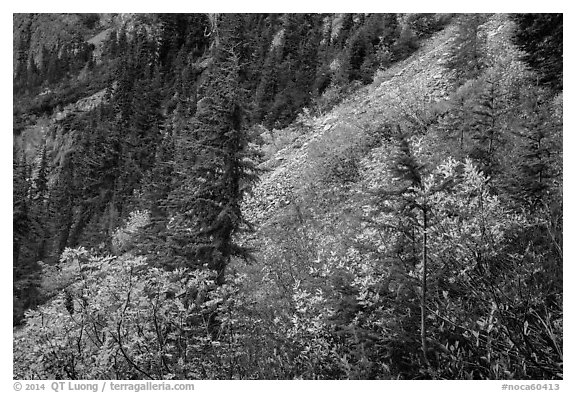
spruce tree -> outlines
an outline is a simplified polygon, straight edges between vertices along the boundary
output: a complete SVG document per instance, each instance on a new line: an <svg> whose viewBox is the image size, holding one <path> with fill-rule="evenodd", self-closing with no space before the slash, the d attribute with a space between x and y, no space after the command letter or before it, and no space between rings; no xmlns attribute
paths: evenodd
<svg viewBox="0 0 576 393"><path fill-rule="evenodd" d="M29 199L28 197L30 189L29 179L26 177L27 169L27 165L23 154L19 160L15 155L13 158L13 237L13 259L15 267L20 259L21 249L24 245L29 232L30 232Z"/></svg>
<svg viewBox="0 0 576 393"><path fill-rule="evenodd" d="M398 280L408 286L409 298L408 303L398 308L409 335L420 335L420 351L413 350L414 355L420 354L423 364L427 367L429 363L427 328L428 267L429 257L428 235L431 225L432 212L428 200L433 191L424 188L424 164L416 157L410 135L396 125L395 148L390 161L390 183L383 189L374 190L376 198L376 226L386 238L389 243L389 248L382 256L387 259L392 271L399 272ZM416 280L410 279L416 274L420 277ZM420 317L417 321L418 311Z"/></svg>
<svg viewBox="0 0 576 393"><path fill-rule="evenodd" d="M470 146L470 126L471 118L470 114L471 110L470 95L474 87L473 83L467 83L459 88L451 97L448 102L449 108L438 121L437 127L443 139L450 148L451 153L455 155L458 159L463 159Z"/></svg>
<svg viewBox="0 0 576 393"><path fill-rule="evenodd" d="M450 56L445 66L454 72L454 81L457 86L462 84L467 80L476 78L484 67L483 52L485 44L485 38L481 33L480 28L485 18L482 14L462 14L458 20L458 30L450 51Z"/></svg>
<svg viewBox="0 0 576 393"><path fill-rule="evenodd" d="M197 111L186 128L176 139L175 165L180 186L171 193L168 199L172 215L169 225L169 241L176 265L191 268L208 268L217 272L217 284L223 284L226 267L233 255L246 255L246 251L235 243L234 236L242 227L244 222L239 205L247 188L255 179L255 172L249 157L248 137L243 127L244 114L242 109L243 93L240 88L239 72L240 68L235 50L233 37L227 31L217 29L213 32L218 38L212 50L213 61L210 76L204 91L204 97L199 101Z"/></svg>
<svg viewBox="0 0 576 393"><path fill-rule="evenodd" d="M558 183L561 179L562 126L552 112L550 104L546 102L544 89L536 87L530 87L522 101L522 109L519 116L521 120L514 132L516 152L514 156L515 160L504 173L508 180L506 184L509 194L519 204L530 209L530 211L540 208L552 198Z"/></svg>
<svg viewBox="0 0 576 393"><path fill-rule="evenodd" d="M171 253L167 243L169 215L169 198L176 188L176 178L174 156L175 151L173 130L174 126L168 125L157 148L153 166L146 174L143 180L143 190L142 205L150 214L150 225L142 229L142 235L139 240L138 251L143 254L151 256L150 260L155 266L169 268L175 265L171 259Z"/></svg>
<svg viewBox="0 0 576 393"><path fill-rule="evenodd" d="M14 324L20 323L25 310L36 305L38 301L37 288L39 284L38 279L39 268L36 258L37 229L38 225L31 209L32 199L31 201L30 169L26 162L23 152L20 159L14 154L13 161L13 280L14 284L13 289L14 310L13 319Z"/></svg>
<svg viewBox="0 0 576 393"><path fill-rule="evenodd" d="M44 144L42 151L36 175L33 180L33 189L31 193L31 200L30 207L31 215L35 218L37 235L36 238L36 259L41 260L46 256L46 251L47 242L50 236L47 226L47 219L48 197L49 193L48 182L49 166L47 154L47 148Z"/></svg>
<svg viewBox="0 0 576 393"><path fill-rule="evenodd" d="M42 149L41 157L40 161L37 175L34 182L35 186L35 198L39 199L42 203L47 195L48 189L48 179L49 165L47 155L47 149L45 144Z"/></svg>
<svg viewBox="0 0 576 393"><path fill-rule="evenodd" d="M515 14L512 19L517 23L517 27L514 38L515 43L525 52L524 61L537 71L540 77L539 83L550 87L556 92L562 91L563 87L563 14Z"/></svg>
<svg viewBox="0 0 576 393"><path fill-rule="evenodd" d="M415 266L419 259L422 272L420 283L420 325L421 347L424 363L428 365L427 329L426 325L427 307L427 281L428 259L427 234L429 230L429 207L426 202L426 194L422 191L423 171L424 167L413 154L411 144L406 134L402 132L398 125L398 150L393 160L392 172L396 174L399 184L397 195L399 221L408 232L406 237L412 240L410 256Z"/></svg>
<svg viewBox="0 0 576 393"><path fill-rule="evenodd" d="M72 161L72 154L68 154L64 159L62 166L58 174L56 182L52 191L51 190L48 212L50 218L51 230L53 237L52 255L57 259L68 244L71 229L73 224L74 214L74 192L75 188L73 183L74 171L74 167Z"/></svg>
<svg viewBox="0 0 576 393"><path fill-rule="evenodd" d="M490 176L497 170L499 163L498 154L507 141L507 124L506 117L508 109L506 103L503 90L499 81L501 74L491 69L478 81L479 87L477 94L473 99L473 107L470 120L470 128L471 136L473 141L469 153L470 157L479 161L482 165L482 169L485 174Z"/></svg>

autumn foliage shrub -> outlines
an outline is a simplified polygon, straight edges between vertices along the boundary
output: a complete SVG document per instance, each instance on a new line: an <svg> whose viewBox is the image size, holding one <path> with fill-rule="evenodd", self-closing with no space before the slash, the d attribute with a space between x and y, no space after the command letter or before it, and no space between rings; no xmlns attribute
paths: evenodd
<svg viewBox="0 0 576 393"><path fill-rule="evenodd" d="M47 304L27 313L25 328L14 336L14 376L19 379L174 379L218 378L218 367L208 360L213 348L219 348L218 337L211 335L207 328L209 316L223 300L218 298L225 288L215 289L214 274L208 271L192 271L178 270L168 272L147 266L144 258L127 256L94 258L84 249L66 249L62 257L62 265L68 270L74 270L74 282Z"/></svg>
<svg viewBox="0 0 576 393"><path fill-rule="evenodd" d="M492 190L487 178L474 162L449 159L423 176L421 185L383 194L380 185L386 185L392 191L403 182L390 171L381 172L378 182L361 180L381 202L363 206L349 201L362 220L343 223L338 231L323 229L310 212L293 207L264 238L270 242L257 257L263 263L257 268L238 261L231 266L226 283L219 287L211 270L176 269L170 272L148 266L146 259L126 253L120 256L95 256L83 248L65 250L58 268L45 273L44 289L48 291L57 282L66 283L65 291L53 290L52 301L27 313L25 326L14 335L14 377L21 379L249 379L301 379L440 378L481 379L558 378L562 376L562 328L561 295L550 295L549 286L555 275L542 271L544 253L526 244L525 232L546 227L546 222L511 211ZM400 208L409 195L420 206L428 205L427 242L423 243L423 214ZM420 258L425 247L428 257L427 296L424 312L420 308L423 267ZM425 337L429 348L424 359L420 347L420 319L422 311L427 322ZM123 229L128 239L138 233ZM126 228L138 226L130 219Z"/></svg>
<svg viewBox="0 0 576 393"><path fill-rule="evenodd" d="M82 247L64 250L58 267L43 265L45 271L42 290L51 300L34 310L27 311L25 326L14 334L14 377L20 379L208 379L232 377L224 372L220 363L233 358L233 353L229 352L223 357L218 354L224 345L223 340L230 321L225 310L229 307L229 296L233 291L233 279L229 285L219 286L215 284L216 273L209 270L176 269L170 272L149 266L144 257L127 254L120 256L96 256ZM147 217L146 212L135 212L124 228L116 231L115 240L121 245L130 244ZM209 327L217 308L219 331ZM228 342L226 348L233 348L236 343Z"/></svg>
<svg viewBox="0 0 576 393"><path fill-rule="evenodd" d="M359 168L359 164L360 160L366 152L369 144L369 137L362 129L355 125L347 124L337 124L334 129L322 135L321 137L310 144L308 153L311 163L309 176L327 184L345 184L352 183L358 180L360 175Z"/></svg>

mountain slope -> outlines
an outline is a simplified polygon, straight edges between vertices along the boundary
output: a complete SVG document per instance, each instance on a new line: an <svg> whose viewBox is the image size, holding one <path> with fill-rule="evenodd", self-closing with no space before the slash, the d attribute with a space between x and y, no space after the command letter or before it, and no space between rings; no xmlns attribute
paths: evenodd
<svg viewBox="0 0 576 393"><path fill-rule="evenodd" d="M335 134L342 133L351 133L350 138L362 135L368 130L377 127L381 124L400 121L407 112L439 101L447 97L449 84L443 64L454 35L455 26L451 25L425 42L423 46L408 58L377 74L374 83L362 88L323 116L314 117L308 116L306 129L303 135L296 137L294 141L272 155L262 167L274 166L272 170L264 173L259 184L253 191L253 197L246 202L246 212L249 219L260 224L274 214L275 207L287 204L309 179L303 178L307 166L314 165L309 156L311 147Z"/></svg>
<svg viewBox="0 0 576 393"><path fill-rule="evenodd" d="M321 144L340 134L348 134L347 139L360 139L367 136L370 131L389 124L407 125L413 122L424 129L432 111L434 116L445 110L445 103L452 92L451 71L445 67L458 28L454 22L429 39L410 57L377 74L373 83L360 89L326 114L321 116L303 116L305 124L300 136L298 131L289 130L295 137L293 141L275 153L261 166L268 170L262 175L260 183L253 191L253 197L247 200L245 209L249 219L257 223L262 223L273 216L276 208L284 206L302 190L310 179L305 178L306 168L318 164L310 155L311 148L328 149L336 146ZM518 59L521 53L510 42L513 26L512 22L503 14L496 14L482 27L487 34L487 51L506 67L506 79L513 79L516 73L525 72L526 68Z"/></svg>
<svg viewBox="0 0 576 393"><path fill-rule="evenodd" d="M521 60L522 54L512 42L515 27L506 14L491 15L480 27L487 66L477 80L455 85L453 72L445 65L452 55L459 26L455 22L423 43L422 47L407 59L376 75L372 84L362 88L324 115L314 116L304 112L290 129L274 130L266 146L269 158L262 166L266 171L243 207L246 215L255 225L255 233L246 235L245 242L254 248L256 263L245 265L238 261L235 269L247 276L243 282L247 304L255 304L248 323L264 324L257 331L265 338L279 326L285 326L288 339L307 343L305 347L322 355L314 356L303 350L310 362L342 364L349 377L422 375L426 379L440 376L411 368L419 355L420 315L428 313L429 334L438 338L428 338L438 370L467 353L477 353L484 344L479 341L457 349L477 334L490 334L492 327L482 324L500 310L511 336L500 336L498 345L514 347L523 327L510 320L506 310L518 306L525 283L539 268L531 264L517 247L541 229L535 216L523 216L513 204L504 205L516 179L523 176L527 125L518 125L517 118L527 118L535 111L561 112L561 97L549 98L550 109L524 107L516 98L536 94L531 89L532 73ZM502 122L498 130L507 141L501 143L498 159L504 163L493 180L474 170L469 157L446 136L461 96L468 106L460 127L468 127L465 122L483 112L485 86L498 85L493 118ZM467 162L457 171L464 171L475 185L492 184L491 208L473 201L478 188L463 194L465 203L440 192L450 202L445 202L424 185L408 187L401 174L409 161L401 161L406 152L418 163L423 178L436 179L457 168L450 157ZM554 289L555 334L561 330L561 283L557 252L547 246L538 250L551 262L546 280ZM562 154L560 118L553 114L546 136L540 133L539 141L560 163ZM407 209L413 199L412 193L439 203L429 208L427 245L421 228L426 224L418 208ZM433 292L426 311L421 310L422 250L428 251L428 285ZM477 286L494 285L492 280L502 281L506 294L482 297ZM491 361L509 370L532 350L524 348L511 358ZM465 221L481 211L481 222L491 222L492 238L483 246L485 226ZM341 340L349 340L354 349L342 349L321 339L333 333ZM549 349L555 364L544 372L554 378L562 375L557 351ZM508 257L489 257L484 269L476 265L484 253L495 255L508 248ZM491 370L487 375L515 378L523 372ZM445 218L455 229L441 228L442 213L461 219ZM477 378L484 372L463 371L458 378ZM558 236L561 231L561 222L551 218L549 225ZM555 174L549 196L562 188ZM471 273L476 281L465 283L459 277ZM520 277L518 284L504 284L509 276ZM528 373L537 373L544 363L536 362ZM463 300L472 294L485 300ZM438 207L443 203L448 204L447 213ZM515 306L498 296L509 296ZM550 212L559 206L550 200ZM446 187L450 182L427 187ZM462 202L462 213L455 213ZM262 322L273 318L271 325ZM473 137L465 143L475 144ZM489 128L484 122L480 130Z"/></svg>
<svg viewBox="0 0 576 393"><path fill-rule="evenodd" d="M106 90L85 91L49 116L35 118L20 137L31 146L51 145L57 176L48 188L44 149L33 175L24 160L15 163L15 251L22 251L15 301L22 313L30 308L15 339L15 375L20 378L281 379L559 379L563 378L562 131L562 93L539 84L538 69L530 69L516 43L518 26L510 15L430 15L392 14L286 15L180 15L142 16L143 27L132 38L116 41L124 46ZM52 241L55 261L37 262ZM97 45L109 33L105 31L90 41ZM151 22L161 34L148 35ZM323 61L316 69L313 54ZM108 53L119 52L113 41ZM28 244L37 238L37 251Z"/></svg>

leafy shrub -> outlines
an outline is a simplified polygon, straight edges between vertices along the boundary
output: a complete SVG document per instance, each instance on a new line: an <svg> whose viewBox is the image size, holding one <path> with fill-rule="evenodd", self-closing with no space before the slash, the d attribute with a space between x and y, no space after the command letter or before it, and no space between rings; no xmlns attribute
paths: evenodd
<svg viewBox="0 0 576 393"><path fill-rule="evenodd" d="M139 230L150 223L150 216L149 212L145 210L146 211L137 211L131 212L127 222L124 227L117 228L112 237L112 246L115 253L119 254L129 250L134 245L135 237Z"/></svg>
<svg viewBox="0 0 576 393"><path fill-rule="evenodd" d="M356 182L359 178L359 162L365 153L369 144L368 137L364 131L357 126L345 124L343 125L336 125L335 128L324 133L322 137L310 144L308 153L311 163L310 171L308 175L311 179L315 179L328 184L346 184Z"/></svg>
<svg viewBox="0 0 576 393"><path fill-rule="evenodd" d="M62 270L70 273L75 281L47 304L27 313L25 327L14 336L14 376L18 379L125 379L137 378L172 379L222 378L218 365L213 358L219 350L219 335L210 333L208 322L212 313L225 302L227 287L215 288L215 272L177 270L170 272L148 267L143 257L93 257L85 249L66 249L62 257ZM224 330L226 322L221 320L219 329Z"/></svg>
<svg viewBox="0 0 576 393"><path fill-rule="evenodd" d="M303 130L298 127L294 127L290 126L279 130L275 129L268 131L267 130L260 135L263 143L262 147L263 159L265 160L269 160L279 151L293 143L301 136L303 135Z"/></svg>
<svg viewBox="0 0 576 393"><path fill-rule="evenodd" d="M343 84L335 83L330 84L328 88L319 97L314 100L314 110L320 116L328 112L343 101L343 99L349 96L362 87L361 81L353 81L352 82Z"/></svg>
<svg viewBox="0 0 576 393"><path fill-rule="evenodd" d="M450 159L438 167L422 180L422 186L407 189L408 196L416 201L416 206L428 206L427 243L423 243L423 215L416 210L409 214L404 210L396 210L406 201L392 196L384 206L370 213L370 227L379 232L380 236L360 234L364 244L389 260L388 274L365 282L387 282L390 289L397 288L396 300L390 308L376 298L372 298L394 318L387 318L385 323L391 330L398 324L412 327L412 335L418 335L419 329L410 314L398 313L397 307L406 301L406 307L416 306L423 267L420 256L425 246L429 261L427 283L429 298L426 303L427 339L430 352L425 362L414 349L405 348L408 359L397 358L392 349L404 346L396 340L407 340L402 336L388 338L382 344L389 349L386 362L394 373L401 373L408 377L504 379L540 376L557 377L561 376L559 343L562 334L559 330L562 320L555 302L546 306L541 303L547 295L545 288L529 291L532 273L539 270L522 252L515 234L521 233L523 228L537 228L538 221L528 220L526 216L507 212L500 198L491 193L486 176L480 172L472 161L460 162ZM404 220L413 226L415 237L406 243L393 228L398 228ZM518 323L521 304L528 305L534 314ZM531 330L534 323L547 332L546 339ZM413 252L417 257L414 265L401 261L409 261ZM406 298L399 297L401 288L405 288ZM405 359L411 365L412 369L403 368ZM369 293L374 291L373 284L366 289Z"/></svg>

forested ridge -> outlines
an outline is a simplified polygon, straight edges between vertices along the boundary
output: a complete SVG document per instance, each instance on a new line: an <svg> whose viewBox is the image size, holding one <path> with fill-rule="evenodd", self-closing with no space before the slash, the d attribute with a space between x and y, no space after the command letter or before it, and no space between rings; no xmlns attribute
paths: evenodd
<svg viewBox="0 0 576 393"><path fill-rule="evenodd" d="M18 379L563 379L562 14L14 14L13 119L13 271L14 377Z"/></svg>

